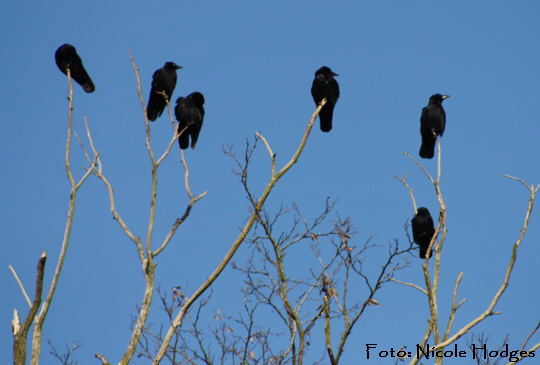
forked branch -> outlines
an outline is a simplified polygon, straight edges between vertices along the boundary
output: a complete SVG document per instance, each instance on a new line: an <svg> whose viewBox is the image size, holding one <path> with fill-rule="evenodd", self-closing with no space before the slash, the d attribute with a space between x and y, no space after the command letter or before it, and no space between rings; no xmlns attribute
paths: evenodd
<svg viewBox="0 0 540 365"><path fill-rule="evenodd" d="M16 316L12 322L12 328L14 340L14 365L24 365L26 358L26 351L27 337L30 327L33 322L42 300L44 269L47 257L45 252L43 252L38 262L37 269L36 286L33 303L22 326L18 322L18 316Z"/></svg>

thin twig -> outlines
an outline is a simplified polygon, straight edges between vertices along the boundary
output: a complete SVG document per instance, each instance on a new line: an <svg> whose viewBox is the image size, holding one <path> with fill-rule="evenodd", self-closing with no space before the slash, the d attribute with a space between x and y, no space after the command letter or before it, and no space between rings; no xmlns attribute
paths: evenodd
<svg viewBox="0 0 540 365"><path fill-rule="evenodd" d="M94 156L99 156L99 154L95 147L92 135L89 127L88 118L86 117L84 118L85 122L85 129L90 146ZM97 169L101 171L102 169L101 160L97 158Z"/></svg>
<svg viewBox="0 0 540 365"><path fill-rule="evenodd" d="M444 335L443 340L446 340L448 337L452 328L455 319L455 315L460 306L465 303L466 300L464 299L458 303L457 302L457 296L458 288L460 284L463 277L463 273L461 272L460 272L455 282L452 298L451 311L447 325L447 327Z"/></svg>
<svg viewBox="0 0 540 365"><path fill-rule="evenodd" d="M188 218L192 208L196 202L206 196L207 191L205 191L196 197L192 193L190 188L189 179L189 168L183 150L181 150L181 161L185 171L184 176L184 183L187 194L190 200L183 215L177 219L169 231L159 248L152 252L152 256L154 257L160 254L167 246L174 236L179 226Z"/></svg>
<svg viewBox="0 0 540 365"><path fill-rule="evenodd" d="M520 355L514 360L507 363L506 365L513 365L521 361L522 360L533 356L522 356ZM527 355L535 351L540 348L540 342L539 342L534 345L527 351L528 353Z"/></svg>
<svg viewBox="0 0 540 365"><path fill-rule="evenodd" d="M171 240L174 236L178 228L188 217L195 202L199 200L205 196L207 192L205 191L188 203L188 205L184 213L181 217L177 219L169 231L159 248L152 252L152 256L154 257L160 254L167 246Z"/></svg>
<svg viewBox="0 0 540 365"><path fill-rule="evenodd" d="M416 215L417 213L417 206L413 191L412 187L408 184L406 177L407 176L402 177L396 176L394 177L399 180L405 186L409 192L410 197L413 205L413 215Z"/></svg>
<svg viewBox="0 0 540 365"><path fill-rule="evenodd" d="M421 287L413 283L401 281L397 279L393 278L390 278L390 280L403 285L412 287L416 289L422 293L426 295L428 295L427 291Z"/></svg>
<svg viewBox="0 0 540 365"><path fill-rule="evenodd" d="M175 132L173 136L169 142L166 149L156 162L156 166L159 166L163 161L169 154L172 148L172 147L178 138L179 136L180 135ZM187 128L188 127L184 128L187 129Z"/></svg>
<svg viewBox="0 0 540 365"><path fill-rule="evenodd" d="M85 170L87 170L86 172L80 179L77 183L75 187L75 188L77 191L80 187L93 172L94 169L97 165L99 159L99 155L100 154L96 155L90 167Z"/></svg>
<svg viewBox="0 0 540 365"><path fill-rule="evenodd" d="M191 201L198 200L204 196L205 194L206 196L206 191L201 194L200 197L196 198L193 195L190 188L189 179L190 174L189 169L187 162L185 158L184 150L181 150L181 162L184 168L185 173L184 174L184 183L186 191L187 194Z"/></svg>
<svg viewBox="0 0 540 365"><path fill-rule="evenodd" d="M534 329L528 334L524 340L523 344L522 345L521 349L524 350L528 343L530 339L536 333L540 327L540 321L539 321Z"/></svg>
<svg viewBox="0 0 540 365"><path fill-rule="evenodd" d="M76 136L77 141L83 152L88 163L92 164L92 160L82 141L77 132L74 132L75 138ZM87 119L85 116L85 123L87 123Z"/></svg>
<svg viewBox="0 0 540 365"><path fill-rule="evenodd" d="M145 125L145 145L151 161L152 165L156 164L155 163L155 158L151 147L150 138L150 129L149 122L146 111L146 104L142 93L142 89L139 71L131 51L129 51L129 55L133 70L135 74L137 85L137 91L141 105L143 110Z"/></svg>
<svg viewBox="0 0 540 365"><path fill-rule="evenodd" d="M411 161L417 165L430 181L433 185L435 182L433 178L428 172L425 167L412 156L412 155L405 151L404 151L401 153L408 157Z"/></svg>
<svg viewBox="0 0 540 365"><path fill-rule="evenodd" d="M95 169L94 173L105 185L107 189L109 196L109 209L112 213L113 217L118 223L124 232L131 240L136 246L140 262L143 263L145 259L142 243L139 237L138 237L132 232L118 212L116 208L115 197L113 188L111 184L104 174L99 170Z"/></svg>
<svg viewBox="0 0 540 365"><path fill-rule="evenodd" d="M503 174L503 177L514 180L520 182L523 186L529 190L531 189L531 185L530 187L523 179L512 176L507 174Z"/></svg>
<svg viewBox="0 0 540 365"><path fill-rule="evenodd" d="M32 305L31 301L23 285L14 268L10 265L8 265L8 267L11 271L22 292L26 300L29 307L33 306Z"/></svg>
<svg viewBox="0 0 540 365"><path fill-rule="evenodd" d="M256 136L263 141L264 144L269 154L271 161L271 172L272 176L274 176L276 171L276 155L272 150L269 143L265 137L259 132L256 132Z"/></svg>

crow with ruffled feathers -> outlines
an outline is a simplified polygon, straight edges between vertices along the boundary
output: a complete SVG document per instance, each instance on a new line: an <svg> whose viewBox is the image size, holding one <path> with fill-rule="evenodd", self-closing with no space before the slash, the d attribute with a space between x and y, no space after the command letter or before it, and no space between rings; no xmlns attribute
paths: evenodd
<svg viewBox="0 0 540 365"><path fill-rule="evenodd" d="M196 145L203 122L205 111L203 105L205 101L203 94L199 92L194 92L185 97L178 97L175 112L178 123L179 143L181 149L187 149L189 145L189 141L191 138L191 148L194 149Z"/></svg>

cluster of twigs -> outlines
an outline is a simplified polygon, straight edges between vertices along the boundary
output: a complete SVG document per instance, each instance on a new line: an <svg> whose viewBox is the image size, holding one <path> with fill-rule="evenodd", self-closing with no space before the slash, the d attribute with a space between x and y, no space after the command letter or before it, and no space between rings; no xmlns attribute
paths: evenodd
<svg viewBox="0 0 540 365"><path fill-rule="evenodd" d="M358 247L353 245L355 233L349 219L338 218L330 224L329 219L335 204L326 199L322 212L311 220L305 219L295 204L289 207L281 206L276 213L271 214L266 208L259 212L248 242L250 246L250 257L244 265L232 264L244 279L244 300L243 311L240 315L230 316L219 312L215 317L217 325L204 329L199 322L200 314L207 301L200 302L194 318L188 316L189 326L175 330L176 345L169 347L166 353L168 359L179 358L188 363L212 364L216 362L226 363L303 364L308 357L308 350L315 337L323 338L327 357L332 364L338 364L344 353L346 344L359 320L369 307L380 305L375 298L384 285L390 281L396 272L407 265L402 256L413 249L411 245L403 249L399 248L397 240L388 246L388 253L378 272L368 275L365 271L363 263L369 252L380 247L369 240ZM159 346L163 340L163 328L153 329L149 327L143 336L141 355L150 358L151 346ZM247 196L252 196L245 173L251 159L252 145L248 145L242 159L236 159L239 167L238 171ZM163 299L162 303L166 313L171 313L174 301L167 302ZM294 270L297 261L294 256L302 255L302 270ZM279 319L265 325L264 315ZM338 340L337 345L332 345L332 339ZM332 335L332 328L338 333Z"/></svg>

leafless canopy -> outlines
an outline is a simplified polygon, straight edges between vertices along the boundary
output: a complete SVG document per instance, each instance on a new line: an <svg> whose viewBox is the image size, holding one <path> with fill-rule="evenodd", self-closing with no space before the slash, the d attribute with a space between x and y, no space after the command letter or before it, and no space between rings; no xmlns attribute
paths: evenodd
<svg viewBox="0 0 540 365"><path fill-rule="evenodd" d="M133 318L130 337L118 360L119 365L129 364L136 355L156 365L164 360L173 364L302 364L317 359L335 365L341 362L350 336L358 326L360 318L369 318L370 311L385 309L380 297L381 290L392 290L391 282L404 285L425 297L429 314L422 337L415 341L422 347L441 350L461 339L487 318L498 314L496 307L508 287L529 223L539 186L529 185L520 178L504 175L527 189L528 197L521 229L513 244L497 291L478 315L465 319L458 328L454 328L455 320L466 299L459 299L459 288L465 273L458 274L452 291L448 318L440 318L440 287L444 247L447 237L447 210L442 187L441 145L439 140L437 152L437 168L435 176L408 153L404 153L433 187L439 206L439 214L434 234L422 265L423 284L399 280L400 271L408 266L407 258L415 248L406 227L407 241L377 242L370 237L363 237L356 232L350 217L341 217L331 199L324 200L319 214L307 218L302 212L300 203L290 202L272 210L266 203L274 188L300 158L308 140L315 120L325 103L324 98L309 118L304 132L291 156L280 164L269 140L259 132L239 156L231 147L224 152L236 163L236 172L247 199L249 209L239 233L224 251L224 257L192 291L177 287L165 290L156 286L156 267L160 257L174 241L179 227L187 222L198 202L206 196L206 191L194 194L190 185L190 170L182 150L180 158L185 177L177 184L186 191L187 203L177 213L167 233L161 238L155 232L159 172L163 161L173 155L172 147L184 131L179 132L168 99L167 106L173 136L158 154L153 143L138 69L130 53L144 122L145 146L150 164L150 177L148 224L144 227L134 227L124 220L116 199L112 181L108 177L88 122L85 117L86 143L74 133L73 122L74 97L70 70L67 70L68 88L67 134L64 160L69 187L68 210L64 231L50 286L44 284L47 255L44 251L38 260L34 295L30 296L14 267L10 269L29 307L23 320L15 309L12 320L14 364L24 365L30 348L32 365L38 365L42 346L43 325L57 288L70 241L79 189L92 175L101 182L108 197L110 213L137 254L136 264L145 280L141 284L142 299ZM212 287L229 264L243 279L243 303L240 313L230 314L211 310ZM270 162L269 179L261 186L254 186L250 179L254 152L261 142ZM85 172L77 179L71 167L72 135L77 137L87 160ZM63 364L76 364L72 354L81 346L77 343L61 353L51 343L51 355ZM157 306L165 310L164 323L148 323L155 292L158 296ZM540 323L527 334L523 334L522 350L531 352L540 348L540 342L531 345ZM232 260L243 243L249 250L249 258L241 264ZM416 213L416 201L413 188L405 177L397 177L406 189ZM384 252L383 258L374 264L366 258L376 252ZM112 364L104 354L95 354L96 358L104 365ZM411 358L409 364L413 365L421 361L421 356ZM33 324L31 344L26 343ZM520 356L513 363L524 360L527 356ZM434 363L441 364L444 358L437 358ZM208 325L208 317L213 318L213 325ZM301 262L302 270L295 270Z"/></svg>

